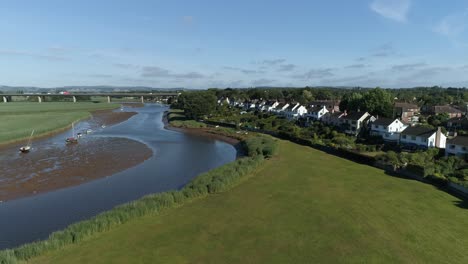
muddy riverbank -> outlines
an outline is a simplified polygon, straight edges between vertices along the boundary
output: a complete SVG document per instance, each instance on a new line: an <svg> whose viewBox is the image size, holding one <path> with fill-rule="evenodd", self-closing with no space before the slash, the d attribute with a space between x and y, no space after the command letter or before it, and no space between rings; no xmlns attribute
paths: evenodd
<svg viewBox="0 0 468 264"><path fill-rule="evenodd" d="M238 158L244 156L245 156L242 146L241 140L236 138L216 133L212 128L187 128L175 127L170 124L168 120L168 116L169 112L165 112L163 118L164 128L170 130L188 134L192 135L199 136L222 141L231 145L236 149L237 155Z"/></svg>
<svg viewBox="0 0 468 264"><path fill-rule="evenodd" d="M10 144L1 148L0 159L0 167L2 171L0 175L0 201L6 201L51 191L84 183L96 179L109 176L142 163L153 155L152 150L143 143L126 138L112 137L93 137L86 135L80 139L78 144L67 146L63 140L51 141L46 138L34 140L32 152L25 154L18 153L19 144ZM115 112L111 110L100 110L92 112L92 117L86 121L86 129L95 130L118 124L127 120L138 113L134 112ZM48 138L59 136L60 132L55 132L55 135L49 135Z"/></svg>

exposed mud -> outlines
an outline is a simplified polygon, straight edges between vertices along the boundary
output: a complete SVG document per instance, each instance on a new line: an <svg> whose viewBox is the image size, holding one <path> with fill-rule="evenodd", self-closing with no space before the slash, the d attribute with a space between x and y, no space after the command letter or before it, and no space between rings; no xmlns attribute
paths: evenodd
<svg viewBox="0 0 468 264"><path fill-rule="evenodd" d="M49 142L34 141L32 151L26 154L22 154L18 152L19 145L11 145L7 148L2 148L0 155L0 201L4 201L50 191L83 183L95 179L108 176L139 164L152 156L152 150L144 144L140 142L124 138L93 137L83 136L76 145L65 145L65 142L47 144ZM86 122L89 128L95 129L116 124L124 121L138 113L132 112L114 112L108 110L94 112L92 118Z"/></svg>

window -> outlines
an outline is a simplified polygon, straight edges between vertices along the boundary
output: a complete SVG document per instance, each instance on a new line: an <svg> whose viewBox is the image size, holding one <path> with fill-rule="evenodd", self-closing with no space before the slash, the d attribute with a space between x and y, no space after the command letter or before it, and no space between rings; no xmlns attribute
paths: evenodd
<svg viewBox="0 0 468 264"><path fill-rule="evenodd" d="M411 140L416 140L416 136L411 136Z"/></svg>
<svg viewBox="0 0 468 264"><path fill-rule="evenodd" d="M462 150L465 151L468 149L466 147L462 147Z"/></svg>
<svg viewBox="0 0 468 264"><path fill-rule="evenodd" d="M402 135L402 138L405 139L408 137L406 135Z"/></svg>

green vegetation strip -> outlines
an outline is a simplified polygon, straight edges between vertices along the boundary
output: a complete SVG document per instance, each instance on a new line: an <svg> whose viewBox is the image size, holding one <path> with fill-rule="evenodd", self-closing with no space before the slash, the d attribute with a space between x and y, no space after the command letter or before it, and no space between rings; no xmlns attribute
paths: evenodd
<svg viewBox="0 0 468 264"><path fill-rule="evenodd" d="M53 233L47 240L28 244L12 250L8 250L0 251L0 264L7 264L16 263L20 260L27 260L53 250L61 249L68 245L78 243L82 241L87 241L98 233L111 230L122 224L147 215L154 215L160 213L169 208L176 207L193 200L199 198L212 194L223 192L240 182L258 168L265 158L269 158L274 154L276 147L276 141L269 137L254 137L243 143L244 147L249 156L242 158L218 168L210 171L199 176L181 190L168 192L146 196L141 199L117 207L112 210L101 214L89 220L84 221L71 225L64 230Z"/></svg>
<svg viewBox="0 0 468 264"><path fill-rule="evenodd" d="M0 144L17 141L28 137L34 128L36 137L46 135L68 127L74 122L90 117L90 111L106 109L112 109L118 107L118 104L96 103L60 103L8 103L0 104Z"/></svg>

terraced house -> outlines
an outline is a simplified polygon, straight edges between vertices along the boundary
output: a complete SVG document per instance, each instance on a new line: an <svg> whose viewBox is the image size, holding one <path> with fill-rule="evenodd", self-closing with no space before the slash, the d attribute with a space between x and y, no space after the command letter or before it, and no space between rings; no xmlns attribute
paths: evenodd
<svg viewBox="0 0 468 264"><path fill-rule="evenodd" d="M466 136L457 136L457 137L447 140L445 152L446 156L456 156L461 157L466 159L468 156L468 137Z"/></svg>
<svg viewBox="0 0 468 264"><path fill-rule="evenodd" d="M354 112L348 113L344 112L346 113L341 117L341 125L344 130L345 133L351 135L356 136L361 132L362 128L366 126L369 122L374 122L375 118L367 112Z"/></svg>
<svg viewBox="0 0 468 264"><path fill-rule="evenodd" d="M445 148L446 146L447 137L441 132L441 128L435 129L428 128L419 126L413 127L408 127L401 133L400 144L412 148L417 148L424 149L437 147L438 148Z"/></svg>
<svg viewBox="0 0 468 264"><path fill-rule="evenodd" d="M384 141L391 142L399 143L400 137L401 132L405 130L408 126L399 120L398 119L380 118L372 123L371 128L370 134L376 136L381 136Z"/></svg>

